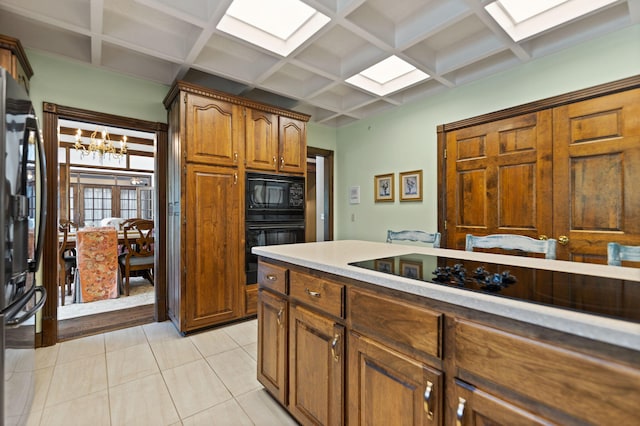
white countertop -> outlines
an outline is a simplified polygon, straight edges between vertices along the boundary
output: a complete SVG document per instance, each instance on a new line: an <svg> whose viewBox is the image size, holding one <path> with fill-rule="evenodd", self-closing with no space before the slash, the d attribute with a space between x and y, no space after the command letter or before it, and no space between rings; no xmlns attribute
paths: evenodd
<svg viewBox="0 0 640 426"><path fill-rule="evenodd" d="M547 270L606 277L640 282L640 269L583 263L484 253L409 245L349 240L255 247L251 251L260 256L378 285L389 288L509 318L640 351L640 324L583 313L512 299L458 289L347 265L352 262L415 253L528 267Z"/></svg>

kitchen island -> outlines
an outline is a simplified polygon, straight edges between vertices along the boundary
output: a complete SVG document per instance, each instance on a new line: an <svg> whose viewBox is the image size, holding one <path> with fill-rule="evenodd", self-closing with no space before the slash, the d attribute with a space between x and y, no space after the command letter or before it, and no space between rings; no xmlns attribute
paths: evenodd
<svg viewBox="0 0 640 426"><path fill-rule="evenodd" d="M408 424L479 424L486 420L502 424L625 424L640 417L640 318L637 314L640 291L639 269L361 241L338 241L253 248L254 253L260 256L258 319L259 323L258 378L301 424L397 424L401 419ZM505 280L502 287L491 284L483 291L470 290L460 283L471 281L480 264L488 280ZM438 282L430 272L461 269L466 273ZM603 300L604 308L592 300Z"/></svg>

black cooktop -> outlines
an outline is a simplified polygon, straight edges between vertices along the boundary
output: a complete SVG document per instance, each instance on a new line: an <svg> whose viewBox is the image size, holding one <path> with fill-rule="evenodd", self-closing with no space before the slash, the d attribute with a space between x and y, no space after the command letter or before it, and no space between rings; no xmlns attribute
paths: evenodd
<svg viewBox="0 0 640 426"><path fill-rule="evenodd" d="M349 265L441 285L498 296L505 297L634 322L640 322L640 282L545 270L486 262L482 262L420 254L405 255L354 262Z"/></svg>

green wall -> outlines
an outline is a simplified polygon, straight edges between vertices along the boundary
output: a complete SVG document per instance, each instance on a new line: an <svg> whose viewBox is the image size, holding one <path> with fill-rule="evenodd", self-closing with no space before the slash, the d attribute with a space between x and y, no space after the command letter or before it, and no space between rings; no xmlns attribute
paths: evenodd
<svg viewBox="0 0 640 426"><path fill-rule="evenodd" d="M335 238L384 241L387 229L420 229L430 231L437 231L437 126L463 119L631 76L640 74L640 25L636 25L600 38L540 59L523 64L509 71L462 86L412 104L397 108L387 113L337 129L337 153L335 187ZM398 172L424 170L423 202L398 202ZM396 202L374 203L373 179L376 174L395 173ZM361 204L349 204L348 195L350 186L361 186Z"/></svg>
<svg viewBox="0 0 640 426"><path fill-rule="evenodd" d="M79 108L156 122L167 123L167 113L162 102L168 91L169 86L140 79L109 71L82 63L64 59L27 48L27 55L34 72L31 82L30 93L40 119L43 101Z"/></svg>

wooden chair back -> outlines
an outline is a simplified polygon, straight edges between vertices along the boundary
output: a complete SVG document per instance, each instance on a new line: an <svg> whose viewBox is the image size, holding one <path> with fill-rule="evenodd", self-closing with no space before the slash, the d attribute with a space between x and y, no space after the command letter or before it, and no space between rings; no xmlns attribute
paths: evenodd
<svg viewBox="0 0 640 426"><path fill-rule="evenodd" d="M610 242L607 247L608 257L608 265L621 266L622 261L640 262L640 246L623 245L615 242Z"/></svg>
<svg viewBox="0 0 640 426"><path fill-rule="evenodd" d="M77 225L72 221L63 219L59 221L58 229L59 235L58 258L58 282L60 289L60 305L64 306L65 302L65 293L71 294L72 280L72 271L76 266L75 248L73 249L68 248L68 239L71 228L77 229Z"/></svg>
<svg viewBox="0 0 640 426"><path fill-rule="evenodd" d="M484 236L475 236L467 233L465 251L473 251L474 248L483 248L487 249L496 248L507 250L516 250L531 253L539 253L544 254L546 259L556 259L556 253L557 241L554 239L540 240L525 236L510 234L495 234Z"/></svg>
<svg viewBox="0 0 640 426"><path fill-rule="evenodd" d="M123 271L123 275L125 286L125 295L129 296L130 288L130 276L132 271L146 271L147 278L153 285L154 255L154 221L145 219L131 219L123 223L125 253L121 255L120 264Z"/></svg>
<svg viewBox="0 0 640 426"><path fill-rule="evenodd" d="M388 230L386 242L390 243L393 241L409 241L433 244L434 249L440 247L441 234L438 232L432 233L424 232L426 231L410 230L396 231Z"/></svg>

